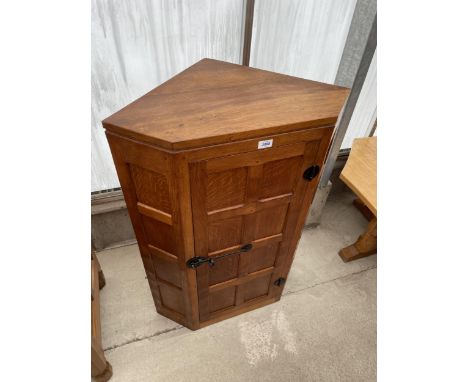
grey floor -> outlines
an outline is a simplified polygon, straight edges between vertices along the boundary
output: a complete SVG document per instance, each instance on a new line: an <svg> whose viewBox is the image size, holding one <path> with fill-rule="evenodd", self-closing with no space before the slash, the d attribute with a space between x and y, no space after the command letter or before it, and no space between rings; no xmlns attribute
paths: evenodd
<svg viewBox="0 0 468 382"><path fill-rule="evenodd" d="M136 244L104 251L97 254L108 282L101 294L102 336L106 355L114 370L113 382L124 381L191 381L376 381L376 255L344 264L336 253L340 248L353 242L368 223L351 204L354 195L344 187L334 187L323 212L321 226L304 230L282 299L274 304L193 332L156 313Z"/></svg>

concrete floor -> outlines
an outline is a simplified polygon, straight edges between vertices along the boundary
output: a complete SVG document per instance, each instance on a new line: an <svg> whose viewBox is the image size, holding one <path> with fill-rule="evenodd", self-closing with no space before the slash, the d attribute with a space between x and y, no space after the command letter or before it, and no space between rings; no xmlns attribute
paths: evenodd
<svg viewBox="0 0 468 382"><path fill-rule="evenodd" d="M194 332L156 313L136 244L100 252L98 256L108 283L101 292L102 336L106 355L114 370L113 382L124 381L188 381L192 382L203 381L376 381L376 255L345 264L336 253L340 248L353 242L368 223L351 204L354 194L338 184L332 191L323 212L321 225L316 228L304 230L282 298L279 302Z"/></svg>

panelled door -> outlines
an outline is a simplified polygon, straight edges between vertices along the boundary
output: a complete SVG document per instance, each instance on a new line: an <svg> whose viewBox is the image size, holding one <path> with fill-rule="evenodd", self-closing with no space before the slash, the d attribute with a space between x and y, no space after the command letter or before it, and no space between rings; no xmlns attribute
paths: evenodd
<svg viewBox="0 0 468 382"><path fill-rule="evenodd" d="M321 141L287 145L190 163L190 172L195 243L195 257L187 261L187 266L196 269L200 321L205 321L255 303L278 298L288 271L290 251L296 245L292 242L306 189L316 186L316 178L312 183L304 178L304 173L324 158L317 158ZM313 177L314 168L307 173Z"/></svg>

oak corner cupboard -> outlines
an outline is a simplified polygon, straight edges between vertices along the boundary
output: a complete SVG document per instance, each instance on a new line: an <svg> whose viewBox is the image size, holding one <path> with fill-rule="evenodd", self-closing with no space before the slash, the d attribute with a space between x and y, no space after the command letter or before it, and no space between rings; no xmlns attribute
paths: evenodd
<svg viewBox="0 0 468 382"><path fill-rule="evenodd" d="M339 112L348 94L348 89L210 59L203 59L103 121L113 158L135 233L154 302L159 313L191 329L196 329L280 300L309 206L313 197Z"/></svg>

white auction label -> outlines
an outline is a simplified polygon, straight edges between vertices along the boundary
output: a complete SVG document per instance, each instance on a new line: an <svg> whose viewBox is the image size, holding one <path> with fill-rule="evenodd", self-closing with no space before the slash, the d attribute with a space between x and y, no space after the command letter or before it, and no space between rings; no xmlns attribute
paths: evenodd
<svg viewBox="0 0 468 382"><path fill-rule="evenodd" d="M258 142L258 149L263 149L272 147L273 143L273 139L268 139L270 140L263 140Z"/></svg>

